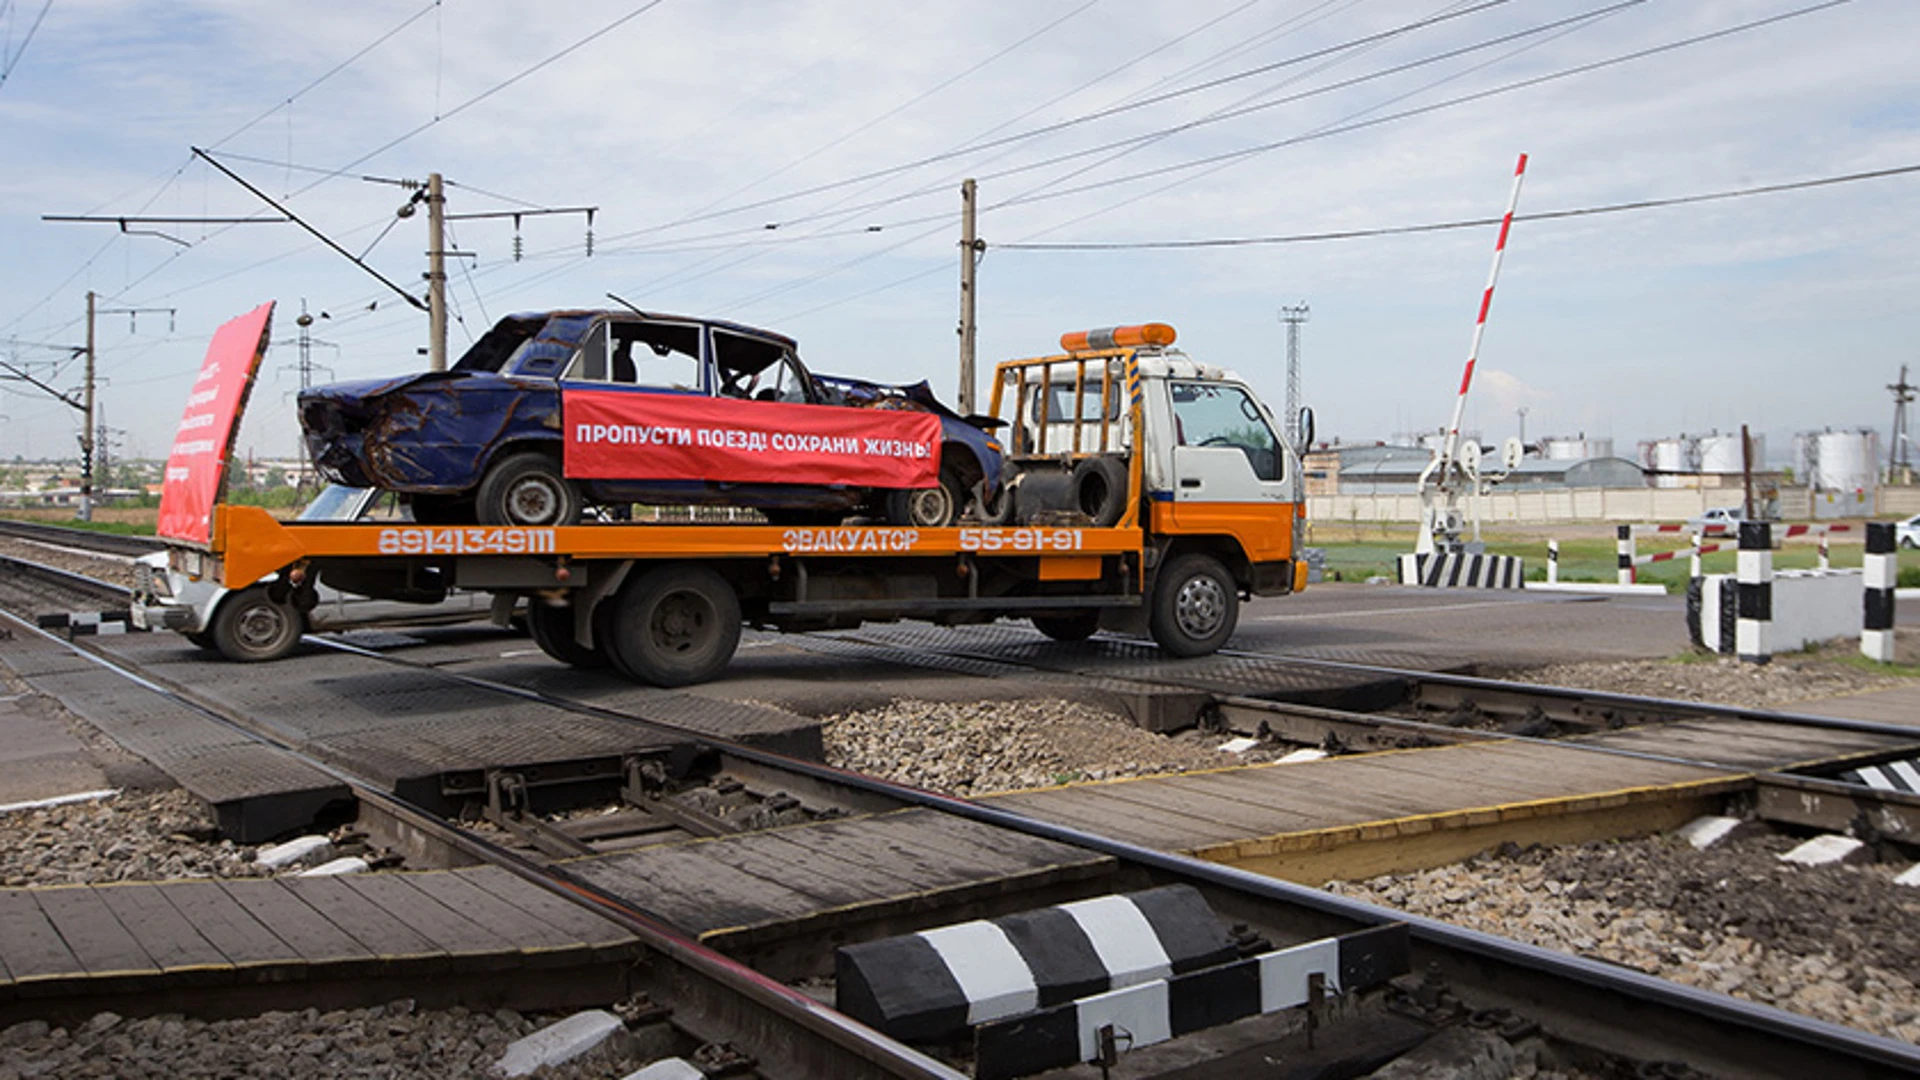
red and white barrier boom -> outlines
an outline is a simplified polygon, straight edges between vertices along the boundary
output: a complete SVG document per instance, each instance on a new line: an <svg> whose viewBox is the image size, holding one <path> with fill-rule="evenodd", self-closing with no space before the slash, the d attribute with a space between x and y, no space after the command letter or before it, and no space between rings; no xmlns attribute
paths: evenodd
<svg viewBox="0 0 1920 1080"><path fill-rule="evenodd" d="M1470 348L1440 457L1422 476L1423 521L1421 534L1416 543L1416 554L1431 554L1442 541L1449 548L1458 547L1461 522L1458 497L1465 486L1477 499L1480 487L1476 453L1472 462L1459 462L1459 431L1496 284L1529 157L1523 152L1517 160L1510 197L1498 234L1489 276L1479 307ZM1431 489L1427 481L1438 467Z"/></svg>

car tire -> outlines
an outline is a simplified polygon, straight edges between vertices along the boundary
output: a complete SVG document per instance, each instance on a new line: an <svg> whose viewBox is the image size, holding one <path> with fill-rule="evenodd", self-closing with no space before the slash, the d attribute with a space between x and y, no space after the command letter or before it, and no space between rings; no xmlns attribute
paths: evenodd
<svg viewBox="0 0 1920 1080"><path fill-rule="evenodd" d="M1060 615L1030 617L1032 624L1042 634L1056 641L1065 642L1077 642L1087 640L1099 629L1100 615L1098 611L1090 610Z"/></svg>
<svg viewBox="0 0 1920 1080"><path fill-rule="evenodd" d="M1192 553L1178 556L1162 567L1156 576L1149 616L1149 630L1156 643L1165 651L1179 658L1209 655L1224 645L1236 629L1239 601L1238 585L1222 562L1211 555Z"/></svg>
<svg viewBox="0 0 1920 1080"><path fill-rule="evenodd" d="M888 493L886 501L886 517L889 524L914 528L944 528L956 524L968 498L968 493L956 473L944 466L940 471L937 486L929 488L892 491Z"/></svg>
<svg viewBox="0 0 1920 1080"><path fill-rule="evenodd" d="M727 666L738 646L742 626L739 599L732 586L714 570L704 566L683 564L658 567L629 581L621 591L607 622L608 648L617 668L637 681L663 687L685 686L711 679Z"/></svg>
<svg viewBox="0 0 1920 1080"><path fill-rule="evenodd" d="M528 634L539 649L551 658L576 669L589 670L606 668L611 662L602 643L597 642L593 647L582 646L575 637L573 624L574 610L571 606L554 606L536 602L528 610L525 622Z"/></svg>
<svg viewBox="0 0 1920 1080"><path fill-rule="evenodd" d="M226 596L216 610L208 633L216 650L228 659L238 662L263 662L282 658L295 648L304 630L304 621L299 612L288 603L274 601L264 586L253 586Z"/></svg>
<svg viewBox="0 0 1920 1080"><path fill-rule="evenodd" d="M513 454L491 467L479 486L476 497L476 514L480 524L543 527L574 525L580 521L583 501L574 486L562 476L558 463L546 453L533 451Z"/></svg>
<svg viewBox="0 0 1920 1080"><path fill-rule="evenodd" d="M1914 538L1910 536L1900 538L1899 546L1904 549L1913 550L1918 546Z"/></svg>
<svg viewBox="0 0 1920 1080"><path fill-rule="evenodd" d="M1084 458L1072 470L1072 495L1075 507L1090 518L1096 527L1110 527L1117 523L1125 513L1129 480L1126 463L1122 458L1110 454Z"/></svg>
<svg viewBox="0 0 1920 1080"><path fill-rule="evenodd" d="M201 649L212 652L219 652L219 647L209 631L200 631L199 632L187 633L183 635L190 643Z"/></svg>

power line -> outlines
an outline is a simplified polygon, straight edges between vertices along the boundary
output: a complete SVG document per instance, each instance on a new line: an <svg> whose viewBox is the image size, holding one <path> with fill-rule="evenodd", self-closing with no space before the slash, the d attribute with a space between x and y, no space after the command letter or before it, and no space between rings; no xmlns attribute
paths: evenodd
<svg viewBox="0 0 1920 1080"><path fill-rule="evenodd" d="M1485 217L1425 224L1284 235L1171 241L1030 243L1022 242L991 245L994 250L1058 251L1199 249L1317 242L1439 232L1497 225L1501 217ZM1920 164L1746 188L1562 210L1514 214L1514 222L1557 220L1653 209L1809 189L1910 174L1920 173Z"/></svg>
<svg viewBox="0 0 1920 1080"><path fill-rule="evenodd" d="M1827 0L1821 3L1702 34L1541 75L1379 117L1323 129L1303 135L1177 163L1018 200L1018 204L1055 199L1161 175L1247 158L1282 148L1423 115L1664 53L1730 36L1846 4L1853 0ZM1010 199L987 209L1000 209L1017 203Z"/></svg>
<svg viewBox="0 0 1920 1080"><path fill-rule="evenodd" d="M7 79L17 65L52 5L53 0L45 0L41 8L18 47L10 57L6 57L4 66L0 66L0 86L4 85Z"/></svg>
<svg viewBox="0 0 1920 1080"><path fill-rule="evenodd" d="M208 149L217 149L318 87L394 37L429 13L439 8L441 0L431 0L425 6L315 79L251 120L243 124L218 140L208 144Z"/></svg>
<svg viewBox="0 0 1920 1080"><path fill-rule="evenodd" d="M612 242L773 205L912 170L968 154L1050 134L1237 81L1359 47L1507 3L1510 0L1485 0L1471 7L1415 21L1209 81L1202 84L1103 109L984 142L973 142L956 149L819 185L717 211L692 214L662 224L607 238Z"/></svg>

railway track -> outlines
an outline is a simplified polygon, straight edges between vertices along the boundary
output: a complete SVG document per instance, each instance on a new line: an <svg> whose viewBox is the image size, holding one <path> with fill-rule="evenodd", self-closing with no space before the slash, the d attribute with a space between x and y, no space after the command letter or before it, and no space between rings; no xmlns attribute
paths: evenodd
<svg viewBox="0 0 1920 1080"><path fill-rule="evenodd" d="M720 838L750 834L765 824L790 824L787 835L812 823L887 822L890 815L927 814L1096 855L1114 867L1099 880L1052 880L1029 897L1011 889L988 904L976 896L946 917L950 920L1175 883L1194 888L1217 913L1250 927L1249 937L1289 943L1377 929L1395 920L1390 913L1307 888L770 753L655 726L662 738L691 742L691 753L640 760L622 780L635 805L617 826L550 818L535 806L540 788L494 779L486 796L496 824L513 837L520 851L395 798L378 785L303 752L268 718L241 715L112 651L87 650L111 671L332 775L420 859L487 861L600 912L640 936L661 963L646 966L643 989L671 1006L689 1031L709 1041L717 1032L756 1059L767 1076L961 1076L966 1056L943 1061L870 1032L793 987L826 964L818 931L687 934L682 916L586 870L592 860L554 863L639 839L660 849L695 853L704 845L661 843L671 836ZM1423 975L1375 995L1356 995L1354 1037L1378 1051L1396 1022L1432 1026L1470 1022L1522 1032L1537 1026L1558 1042L1614 1061L1614 1067L1645 1070L1681 1060L1709 1075L1920 1075L1920 1050L1620 969L1425 920L1411 921L1411 961ZM466 690L625 724L644 723L616 709L358 650L350 661L458 684ZM1387 716L1381 738L1435 738L1455 728ZM1295 709L1283 722L1360 725L1365 715ZM1268 1034L1268 1051L1302 1052L1303 1024ZM1230 705L1273 726L1281 714L1250 698ZM1127 1055L1128 1075L1159 1075L1145 1050ZM908 923L938 926L940 916L921 910ZM1460 738L1500 738L1484 731Z"/></svg>
<svg viewBox="0 0 1920 1080"><path fill-rule="evenodd" d="M155 537L126 535L33 522L0 519L0 536L35 542L55 547L112 555L139 556L163 549L164 542Z"/></svg>

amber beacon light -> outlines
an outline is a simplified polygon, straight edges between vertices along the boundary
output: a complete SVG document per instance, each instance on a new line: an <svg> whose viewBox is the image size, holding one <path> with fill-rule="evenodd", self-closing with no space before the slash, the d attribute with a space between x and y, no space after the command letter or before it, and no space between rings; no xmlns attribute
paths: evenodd
<svg viewBox="0 0 1920 1080"><path fill-rule="evenodd" d="M1066 333L1060 339L1061 348L1068 353L1102 349L1141 346L1169 346L1176 340L1176 331L1171 325L1160 323L1142 324Z"/></svg>

